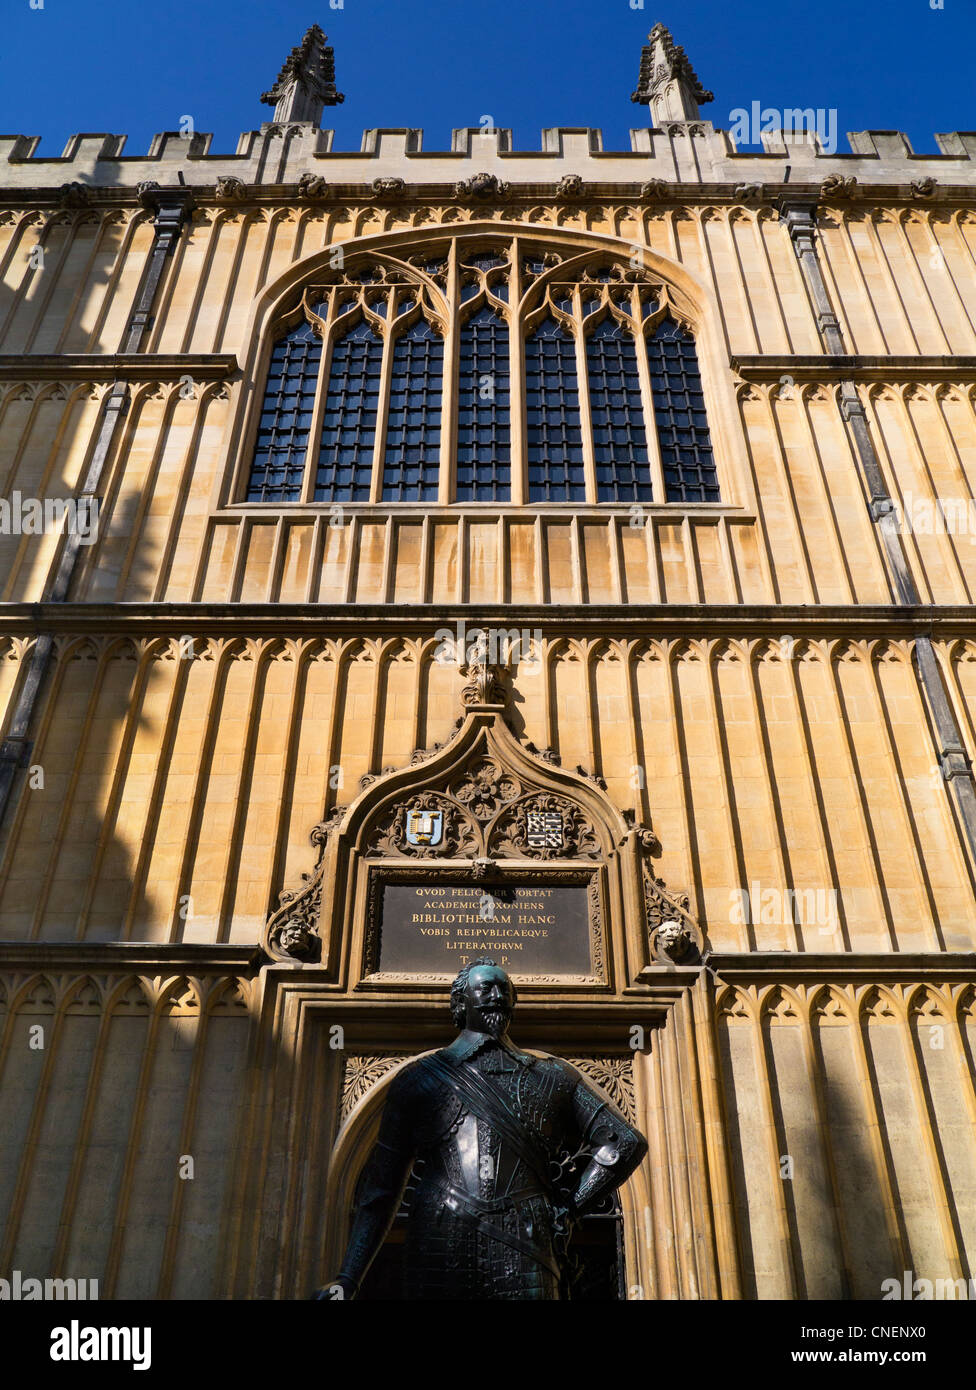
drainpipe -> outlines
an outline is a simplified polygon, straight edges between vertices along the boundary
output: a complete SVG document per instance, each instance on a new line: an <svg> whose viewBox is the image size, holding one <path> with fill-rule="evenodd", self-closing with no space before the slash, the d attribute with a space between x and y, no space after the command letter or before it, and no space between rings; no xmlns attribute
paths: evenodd
<svg viewBox="0 0 976 1390"><path fill-rule="evenodd" d="M917 674L932 721L938 763L956 809L971 873L976 879L976 787L972 767L929 634L923 631L914 636ZM899 604L921 606L921 598L907 560L894 502L889 493L869 430L866 414L854 381L840 382L840 409L852 437L860 471L868 491L870 514L880 536L891 579ZM778 205L816 311L819 333L829 356L846 355L842 332L832 304L816 248L816 202L793 202L785 198Z"/></svg>

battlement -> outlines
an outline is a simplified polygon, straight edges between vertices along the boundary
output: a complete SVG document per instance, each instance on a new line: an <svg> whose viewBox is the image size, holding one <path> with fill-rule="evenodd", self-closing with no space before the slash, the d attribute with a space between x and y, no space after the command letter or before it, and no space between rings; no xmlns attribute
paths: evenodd
<svg viewBox="0 0 976 1390"><path fill-rule="evenodd" d="M629 151L605 151L601 129L570 127L544 129L539 150L514 150L511 129L460 128L453 130L449 150L424 149L424 131L410 128L366 129L358 152L334 149L334 133L307 122L270 122L241 135L235 153L212 153L210 133L157 133L145 155L125 153L127 136L101 133L72 134L60 157L38 156L39 137L0 135L0 191L56 189L75 182L95 190L132 190L146 180L204 188L226 178L259 187L294 184L309 173L331 184L371 186L377 178L403 180L404 187L460 183L475 174L490 174L513 193L575 177L585 184L743 185L820 183L831 174L866 185L908 185L934 179L938 185L976 188L976 131L936 134L937 154L915 154L906 135L898 131L865 131L848 133L849 151L826 151L821 134L790 130L762 133L763 150L739 148L733 132L699 119L662 122L659 127L631 129ZM586 192L573 182L564 190L580 197Z"/></svg>

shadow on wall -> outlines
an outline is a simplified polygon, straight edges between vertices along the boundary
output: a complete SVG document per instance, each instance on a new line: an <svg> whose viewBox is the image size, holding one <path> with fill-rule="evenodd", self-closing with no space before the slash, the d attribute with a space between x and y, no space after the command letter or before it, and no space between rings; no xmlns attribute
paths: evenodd
<svg viewBox="0 0 976 1390"><path fill-rule="evenodd" d="M244 1100L248 1034L254 1002L252 981L217 975L149 981L120 975L91 977L35 976L19 986L0 980L0 1025L3 1029L4 1060L0 1083L5 1123L0 1131L0 1278L96 1280L101 1299L212 1298L222 1296L222 1245L237 1204L232 1199L235 1155Z"/></svg>
<svg viewBox="0 0 976 1390"><path fill-rule="evenodd" d="M727 990L719 1001L719 1029L735 1207L743 1271L745 1298L882 1300L894 1278L901 1287L904 1271L934 1280L968 1272L965 1233L973 1218L967 1163L971 1164L972 1136L948 1135L945 1116L932 1109L930 1085L939 1085L947 1101L958 1103L969 1042L961 1012L958 1036L949 1036L944 1053L950 1071L929 1077L920 1059L921 1087L913 1092L911 1024L888 1009L882 991L872 989L862 998L856 1024L846 1002L827 987L811 988L804 999L774 986L759 1012L754 991ZM941 1153L953 1234L945 1232L936 1153Z"/></svg>
<svg viewBox="0 0 976 1390"><path fill-rule="evenodd" d="M250 981L220 974L141 979L119 970L34 975L20 964L0 976L0 1278L95 1280L100 1298L204 1298L220 1296L220 1253L238 1143L252 1000ZM116 637L58 636L29 727L29 765L18 772L0 832L0 942L48 944L184 938L176 883L165 881L154 855L175 833L161 807L184 770L174 760L174 732L193 687L145 643ZM143 243L127 257L134 225L112 209L92 208L77 191L51 212L13 211L0 225L0 355L16 361L0 373L0 498L21 499L74 499L94 451L107 384L25 370L31 356L118 351L146 263ZM79 569L88 579L95 556L105 580L83 597L112 600L126 583L151 597L159 577L160 555L135 539L168 443L164 428L155 457L134 469L135 488L121 488L135 429L146 411L171 409L152 383L136 389L103 474L104 518L111 518L110 544L81 549ZM37 601L49 593L62 541L59 533L26 534L13 522L0 537L0 598ZM6 736L29 668L33 636L4 632L0 621L0 735ZM69 597L81 597L77 577Z"/></svg>

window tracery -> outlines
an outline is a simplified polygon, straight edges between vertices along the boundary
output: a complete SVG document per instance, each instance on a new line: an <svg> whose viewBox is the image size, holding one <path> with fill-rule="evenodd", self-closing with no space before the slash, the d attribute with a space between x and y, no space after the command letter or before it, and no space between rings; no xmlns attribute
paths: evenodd
<svg viewBox="0 0 976 1390"><path fill-rule="evenodd" d="M244 500L252 502L403 503L697 503L721 500L691 322L668 285L606 250L569 251L502 234L454 238L413 254L363 253L310 287L271 348L264 394L254 433L253 462Z"/></svg>

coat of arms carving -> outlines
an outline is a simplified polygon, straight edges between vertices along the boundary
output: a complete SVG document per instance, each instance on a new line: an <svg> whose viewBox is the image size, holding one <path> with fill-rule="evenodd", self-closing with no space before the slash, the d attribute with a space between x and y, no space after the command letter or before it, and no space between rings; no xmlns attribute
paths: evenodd
<svg viewBox="0 0 976 1390"><path fill-rule="evenodd" d="M537 849L561 849L564 844L564 834L563 817L559 811L547 810L528 810L526 814L526 842L529 847Z"/></svg>
<svg viewBox="0 0 976 1390"><path fill-rule="evenodd" d="M420 807L408 809L406 820L406 837L409 845L435 847L440 844L443 837L444 819L443 811Z"/></svg>

